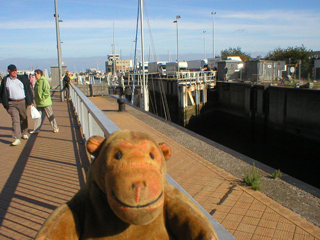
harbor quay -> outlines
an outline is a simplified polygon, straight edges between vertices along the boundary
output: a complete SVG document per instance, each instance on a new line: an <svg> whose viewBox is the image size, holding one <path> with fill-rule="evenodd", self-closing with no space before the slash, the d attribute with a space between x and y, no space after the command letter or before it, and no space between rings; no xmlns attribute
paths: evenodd
<svg viewBox="0 0 320 240"><path fill-rule="evenodd" d="M193 72L191 76L180 76L176 78L168 78L153 76L148 76L149 109L148 111L168 121L179 125L215 142L251 158L248 163L258 162L270 167L272 172L280 169L283 174L282 178L301 188L308 184L316 189L313 193L317 192L319 197L319 169L314 167L317 163L320 152L318 148L320 141L319 123L320 109L317 103L320 98L320 91L315 89L298 88L247 83L226 82L220 81L215 82L210 76L204 77L197 72ZM133 85L129 82L122 85L111 85L107 83L76 85L86 96L98 96L112 94L121 96L136 106L142 107L142 85ZM291 181L290 176L302 182L300 185L296 180Z"/></svg>
<svg viewBox="0 0 320 240"><path fill-rule="evenodd" d="M107 96L97 96L88 98L106 116L121 129L125 129L141 131L150 135L158 142L166 142L172 149L173 153L171 158L167 161L168 174L221 225L221 229L228 232L234 239L320 239L319 199L292 186L280 179L276 181L265 176L267 185L275 184L274 192L255 191L243 185L242 179L231 168L242 170L249 166L240 160L243 156L203 138L176 125L163 120L151 114L126 104L125 111L118 111L117 99ZM59 91L52 94L54 112L61 131L57 135L52 132L49 122L45 119L41 131L36 134L31 134L28 140L24 140L19 146L10 147L11 137L11 120L4 108L0 108L0 113L2 117L0 130L1 134L0 147L1 151L0 198L0 239L33 239L44 222L56 207L66 202L85 184L87 172L90 166L90 159L85 148L85 143L74 107L73 100L61 102L59 96ZM283 202L275 200L277 194L286 196ZM29 130L35 122L29 117Z"/></svg>

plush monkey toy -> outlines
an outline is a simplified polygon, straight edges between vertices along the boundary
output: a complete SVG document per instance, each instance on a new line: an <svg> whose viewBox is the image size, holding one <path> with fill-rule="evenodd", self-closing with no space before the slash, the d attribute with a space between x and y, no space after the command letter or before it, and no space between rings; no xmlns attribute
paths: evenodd
<svg viewBox="0 0 320 240"><path fill-rule="evenodd" d="M70 201L57 208L49 217L38 233L36 240L110 239L122 240L126 239L135 240L147 239L154 240L178 239L185 240L191 239L204 240L213 240L218 239L214 229L206 217L196 205L184 194L169 184L166 179L166 161L171 155L171 149L167 144L163 143L158 144L146 134L139 132L124 130L113 133L106 139L100 136L93 136L88 140L87 149L95 158L91 166L86 183Z"/></svg>

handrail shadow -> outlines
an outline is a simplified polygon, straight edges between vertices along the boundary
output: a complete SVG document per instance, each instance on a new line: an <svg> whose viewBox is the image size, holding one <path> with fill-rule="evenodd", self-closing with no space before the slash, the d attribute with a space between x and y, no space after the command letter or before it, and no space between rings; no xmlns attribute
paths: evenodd
<svg viewBox="0 0 320 240"><path fill-rule="evenodd" d="M71 134L71 139L66 140L72 143L73 148L72 159L73 162L64 162L63 151L59 151L64 145L64 139L47 137L43 136L39 137L38 133L30 135L28 140L23 148L12 148L12 151L19 150L21 152L10 173L4 183L0 193L0 223L1 229L0 234L0 238L21 239L32 239L49 214L59 205L63 202L72 197L70 192L78 191L78 188L84 185L86 180L86 174L90 164L77 120L71 102L66 102L67 107L63 114L69 119L65 122L70 122ZM53 169L52 164L56 166L63 165L63 167L76 167L77 173L72 177L67 175L63 177L63 182L55 182L61 173L61 169ZM43 145L42 148L35 149L36 140L48 143L52 140L59 142L57 146L52 146L50 154L48 152L48 145ZM57 102L58 96L52 93L53 102ZM1 127L1 130L11 130L11 127ZM61 161L57 161L57 154L62 156ZM10 144L7 140L0 140L0 141ZM9 137L11 136L3 134L2 137ZM44 133L48 131L43 129ZM61 192L61 195L56 196Z"/></svg>

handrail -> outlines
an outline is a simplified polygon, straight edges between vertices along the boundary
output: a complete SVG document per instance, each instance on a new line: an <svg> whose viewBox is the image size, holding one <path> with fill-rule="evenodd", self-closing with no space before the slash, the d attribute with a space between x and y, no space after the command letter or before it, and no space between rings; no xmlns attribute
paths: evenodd
<svg viewBox="0 0 320 240"><path fill-rule="evenodd" d="M82 128L84 137L87 141L90 137L94 135L98 135L107 137L114 132L121 129L113 122L96 106L91 102L72 82L70 85L70 95L76 112L78 116L81 128ZM187 195L200 209L205 215L208 219L214 228L217 234L219 239L228 240L233 240L237 239L233 236L219 223L198 203L173 179L166 173L166 177L169 183Z"/></svg>
<svg viewBox="0 0 320 240"><path fill-rule="evenodd" d="M96 135L101 135L107 137L116 131L121 129L113 122L95 105L90 101L72 82L70 85L70 95L82 129L84 137L87 141L91 136Z"/></svg>

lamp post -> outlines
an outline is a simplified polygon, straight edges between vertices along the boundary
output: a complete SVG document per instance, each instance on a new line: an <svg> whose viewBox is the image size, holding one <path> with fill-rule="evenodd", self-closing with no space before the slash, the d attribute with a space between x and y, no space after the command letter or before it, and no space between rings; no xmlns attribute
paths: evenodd
<svg viewBox="0 0 320 240"><path fill-rule="evenodd" d="M176 20L172 23L176 23L176 31L177 45L177 62L179 62L179 48L178 33L178 19L182 18L179 16L181 15L177 15L176 18Z"/></svg>
<svg viewBox="0 0 320 240"><path fill-rule="evenodd" d="M205 37L206 31L203 31L204 37L204 59L206 59L206 41Z"/></svg>
<svg viewBox="0 0 320 240"><path fill-rule="evenodd" d="M216 14L216 12L211 12L212 16L212 27L213 41L213 58L215 58L215 49L214 34L214 17Z"/></svg>
<svg viewBox="0 0 320 240"><path fill-rule="evenodd" d="M62 75L62 59L61 46L60 33L59 26L59 22L63 22L60 20L59 19L57 3L57 0L54 1L55 5L55 14L54 14L56 25L56 29L57 45L58 63L58 70L60 86L60 95L61 101L64 101L64 94L62 91L63 86Z"/></svg>

